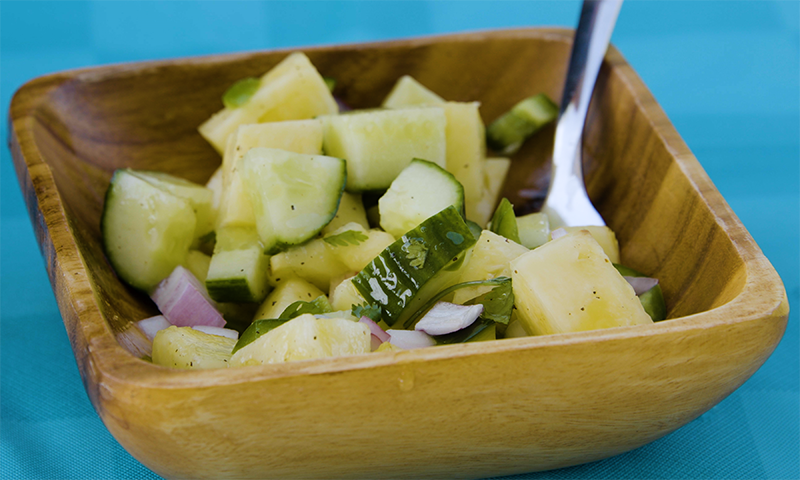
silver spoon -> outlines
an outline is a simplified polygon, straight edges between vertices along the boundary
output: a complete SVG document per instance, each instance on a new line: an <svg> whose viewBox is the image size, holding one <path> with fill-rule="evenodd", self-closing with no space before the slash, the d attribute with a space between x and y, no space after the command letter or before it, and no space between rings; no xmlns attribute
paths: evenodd
<svg viewBox="0 0 800 480"><path fill-rule="evenodd" d="M550 184L542 211L547 213L551 227L605 225L604 221L590 201L584 184L581 155L583 130L589 105L601 63L604 58L623 0L584 0L578 27L575 34L555 135Z"/></svg>

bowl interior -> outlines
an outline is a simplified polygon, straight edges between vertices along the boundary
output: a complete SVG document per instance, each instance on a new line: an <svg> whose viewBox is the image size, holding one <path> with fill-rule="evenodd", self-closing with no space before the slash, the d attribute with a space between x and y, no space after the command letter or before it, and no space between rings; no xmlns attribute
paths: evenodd
<svg viewBox="0 0 800 480"><path fill-rule="evenodd" d="M122 167L162 170L204 184L220 163L220 157L197 132L196 127L221 107L221 94L238 78L261 75L287 55L286 51L237 55L106 68L79 73L52 91L35 112L34 135L38 149L51 169L74 237L88 269L102 313L116 333L125 330L134 321L155 314L155 307L146 296L120 283L102 252L100 220L105 192L113 170ZM625 76L635 75L617 52L611 49L601 70L584 137L584 162L589 195L620 241L623 263L660 279L671 318L702 312L733 300L745 284L744 266L731 241L675 157L690 152L675 152L652 127L661 120L648 117L639 93L625 81ZM305 50L320 73L338 80L334 94L355 108L378 106L400 76L408 73L449 101L479 101L484 122L489 123L523 97L543 92L559 100L571 43L571 33L558 30L530 30L486 37L479 34L364 45L310 49ZM553 136L552 126L539 133L516 154L503 193L522 211L542 197L548 181L548 165Z"/></svg>

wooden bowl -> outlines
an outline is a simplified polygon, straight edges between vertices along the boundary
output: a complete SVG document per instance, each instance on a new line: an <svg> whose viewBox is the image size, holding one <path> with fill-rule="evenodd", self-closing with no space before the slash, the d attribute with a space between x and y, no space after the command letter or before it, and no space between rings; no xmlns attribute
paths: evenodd
<svg viewBox="0 0 800 480"><path fill-rule="evenodd" d="M651 325L225 370L185 371L157 367L137 357L134 322L156 311L147 298L120 283L102 252L98 221L110 175L118 167L157 169L204 182L221 161L195 128L220 106L220 95L238 78L262 74L288 54L285 50L103 67L54 74L31 81L17 92L11 104L11 147L16 169L88 396L106 426L124 448L158 474L172 478L480 477L556 468L597 460L644 445L690 422L738 388L770 355L785 330L789 306L780 278L718 192L637 75L613 47L601 70L584 140L589 195L622 243L622 262L661 279L671 320ZM322 74L338 79L336 94L355 107L377 106L401 74L410 74L448 100L480 100L483 117L489 122L522 98L542 91L558 99L571 45L571 30L524 29L463 34L380 43L304 49ZM552 142L552 128L531 141L516 156L504 192L515 204L540 194L547 181L547 159Z"/></svg>

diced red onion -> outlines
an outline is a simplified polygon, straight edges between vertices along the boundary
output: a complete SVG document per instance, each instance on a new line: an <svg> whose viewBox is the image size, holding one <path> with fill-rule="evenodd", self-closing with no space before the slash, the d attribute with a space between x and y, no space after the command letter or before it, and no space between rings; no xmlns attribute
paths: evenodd
<svg viewBox="0 0 800 480"><path fill-rule="evenodd" d="M223 328L226 323L221 314L216 310L214 302L208 297L202 284L184 267L178 266L166 279L161 282L151 296L161 312L171 324L178 326L188 326L205 325Z"/></svg>
<svg viewBox="0 0 800 480"><path fill-rule="evenodd" d="M352 108L344 102L344 101L337 97L334 97L335 100L339 108L339 113L350 111L352 110Z"/></svg>
<svg viewBox="0 0 800 480"><path fill-rule="evenodd" d="M435 340L425 333L420 331L398 330L389 329L387 332L390 337L389 342L394 345L402 349L409 349L429 347L435 345Z"/></svg>
<svg viewBox="0 0 800 480"><path fill-rule="evenodd" d="M419 320L415 327L415 330L424 332L430 335L442 335L454 332L467 327L473 323L482 313L484 308L481 304L468 306L445 302L438 302Z"/></svg>
<svg viewBox="0 0 800 480"><path fill-rule="evenodd" d="M383 342L375 335L371 333L371 351L376 351L380 346Z"/></svg>
<svg viewBox="0 0 800 480"><path fill-rule="evenodd" d="M150 341L152 342L158 331L165 329L172 325L163 315L159 315L151 317L136 322L135 324Z"/></svg>
<svg viewBox="0 0 800 480"><path fill-rule="evenodd" d="M563 228L559 228L557 229L552 231L551 234L551 238L554 240L563 236L567 235L568 232Z"/></svg>
<svg viewBox="0 0 800 480"><path fill-rule="evenodd" d="M225 337L236 340L239 338L239 334L236 330L224 328L215 327L204 325L198 325L191 327L197 330L207 334L220 336Z"/></svg>
<svg viewBox="0 0 800 480"><path fill-rule="evenodd" d="M641 295L646 292L650 290L658 284L658 279L647 277L636 277L624 276L625 280L632 286L637 296Z"/></svg>
<svg viewBox="0 0 800 480"><path fill-rule="evenodd" d="M359 322L364 323L370 328L371 334L378 338L382 342L389 341L389 334L384 331L380 326L367 316L362 316Z"/></svg>

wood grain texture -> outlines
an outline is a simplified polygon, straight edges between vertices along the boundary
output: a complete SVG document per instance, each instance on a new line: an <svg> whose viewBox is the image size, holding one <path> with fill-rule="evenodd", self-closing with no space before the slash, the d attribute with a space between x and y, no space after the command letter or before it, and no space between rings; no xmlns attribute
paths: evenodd
<svg viewBox="0 0 800 480"><path fill-rule="evenodd" d="M87 392L108 429L131 454L154 471L169 478L367 478L422 477L471 478L561 467L596 460L641 446L691 421L736 389L764 362L783 336L789 307L781 280L623 57L612 47L601 70L583 143L589 194L620 240L622 262L661 279L671 319L653 325L216 371L177 371L148 364L121 346L116 337L131 338L131 323L156 311L147 298L120 283L102 252L99 222L103 199L112 171L121 166L162 170L203 183L221 161L195 128L220 106L221 93L236 79L261 74L287 55L288 50L144 63L65 72L29 81L13 98L10 115L10 146L21 186ZM377 106L400 75L409 74L448 100L480 100L482 116L488 123L523 97L542 92L559 99L571 42L571 30L525 29L464 34L372 44L304 49L322 74L338 79L335 94L354 107ZM552 128L529 141L515 157L504 193L522 210L546 188Z"/></svg>

